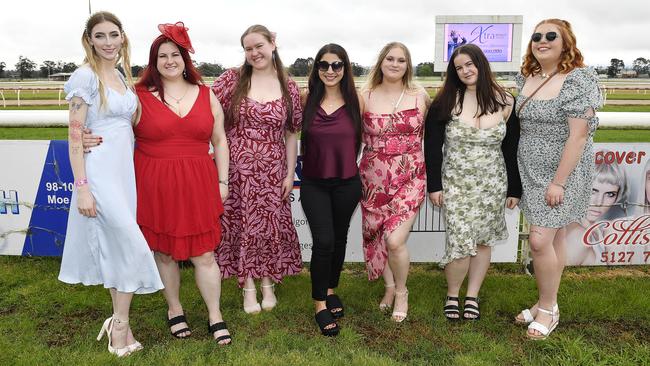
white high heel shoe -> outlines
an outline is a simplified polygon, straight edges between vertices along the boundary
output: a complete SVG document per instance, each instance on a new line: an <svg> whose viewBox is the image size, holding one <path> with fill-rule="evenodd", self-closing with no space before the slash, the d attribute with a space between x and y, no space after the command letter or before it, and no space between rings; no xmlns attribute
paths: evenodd
<svg viewBox="0 0 650 366"><path fill-rule="evenodd" d="M398 311L394 310L392 313L391 318L394 322L398 323L402 323L407 317L407 311ZM409 294L408 290L403 291L405 292L400 292L396 291L395 293L395 297L399 296L401 297L405 297L408 307L408 294Z"/></svg>
<svg viewBox="0 0 650 366"><path fill-rule="evenodd" d="M105 320L101 329L97 337L97 341L100 341L104 334L107 333L108 342L108 346L107 346L109 353L116 355L118 357L124 357L129 355L133 351L127 346L120 348L116 348L112 347L111 335L113 327L113 322L116 321L122 323L128 323L128 321L120 321L118 318L110 317Z"/></svg>
<svg viewBox="0 0 650 366"><path fill-rule="evenodd" d="M244 311L248 314L257 314L261 312L261 307L259 302L257 302L253 305L246 306L244 305L243 307ZM247 292L256 292L256 288L254 287L252 288L242 288L244 294Z"/></svg>
<svg viewBox="0 0 650 366"><path fill-rule="evenodd" d="M263 298L261 305L261 308L266 311L269 311L273 309L277 304L277 298L276 298L272 300L267 300ZM269 285L263 285L260 287L265 288L271 288L274 295L274 285L276 284L271 284Z"/></svg>

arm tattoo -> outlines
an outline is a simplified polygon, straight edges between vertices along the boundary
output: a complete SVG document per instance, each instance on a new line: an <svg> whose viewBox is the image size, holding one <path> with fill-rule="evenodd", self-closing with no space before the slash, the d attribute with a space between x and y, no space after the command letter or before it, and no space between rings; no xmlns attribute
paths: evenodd
<svg viewBox="0 0 650 366"><path fill-rule="evenodd" d="M83 101L81 102L71 101L70 104L70 111L73 112L78 112L85 103Z"/></svg>
<svg viewBox="0 0 650 366"><path fill-rule="evenodd" d="M76 120L71 120L69 126L69 137L72 142L79 143L82 141L82 133L83 125L80 121Z"/></svg>

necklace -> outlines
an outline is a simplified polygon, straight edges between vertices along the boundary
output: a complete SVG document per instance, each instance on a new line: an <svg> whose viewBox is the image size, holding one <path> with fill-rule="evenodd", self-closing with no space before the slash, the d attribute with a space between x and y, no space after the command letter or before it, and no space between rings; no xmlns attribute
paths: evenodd
<svg viewBox="0 0 650 366"><path fill-rule="evenodd" d="M397 110L399 105L401 102L404 96L405 92L406 89L404 88L401 93L399 97L396 101L394 100L391 101L391 105L393 106L393 113L396 113Z"/></svg>
<svg viewBox="0 0 650 366"><path fill-rule="evenodd" d="M559 71L555 70L554 71L548 74L547 74L543 72L540 73L540 76L543 80L555 75L555 74Z"/></svg>
<svg viewBox="0 0 650 366"><path fill-rule="evenodd" d="M190 86L187 86L185 91L181 97L179 98L177 98L171 95L170 93L166 92L167 96L168 96L173 99L176 103L177 105L181 103L180 102L187 94L190 88Z"/></svg>

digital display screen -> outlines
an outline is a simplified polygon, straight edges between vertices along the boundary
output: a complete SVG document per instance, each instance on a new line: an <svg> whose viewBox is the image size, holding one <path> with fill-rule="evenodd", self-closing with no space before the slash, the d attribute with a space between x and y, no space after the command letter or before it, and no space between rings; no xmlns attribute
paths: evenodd
<svg viewBox="0 0 650 366"><path fill-rule="evenodd" d="M450 56L456 48L462 45L471 43L480 47L490 62L512 62L513 24L499 23L449 23L444 25L444 38L446 45L443 49L443 61L448 63Z"/></svg>

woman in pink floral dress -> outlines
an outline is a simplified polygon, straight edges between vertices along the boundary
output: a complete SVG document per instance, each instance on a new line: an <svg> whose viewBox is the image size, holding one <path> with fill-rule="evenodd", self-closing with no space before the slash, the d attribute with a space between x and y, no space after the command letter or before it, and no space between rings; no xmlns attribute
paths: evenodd
<svg viewBox="0 0 650 366"><path fill-rule="evenodd" d="M297 85L286 75L275 45L275 35L264 26L255 25L248 28L240 39L245 52L245 62L240 68L227 70L213 85L212 89L222 104L226 115L227 136L230 149L229 190L230 194L224 205L222 242L216 251L216 257L224 277L237 276L244 293L244 310L248 313L259 313L261 309L270 310L275 306L274 282L280 282L284 276L300 273L302 265L301 254L297 234L292 221L289 198L293 186L297 149L297 133L302 123L302 110ZM254 279L262 279L262 305L258 304Z"/></svg>
<svg viewBox="0 0 650 366"><path fill-rule="evenodd" d="M400 323L407 317L408 303L408 293L406 285L410 261L406 241L420 205L424 199L426 184L425 166L422 145L424 126L423 122L429 100L428 94L421 88L414 86L412 82L412 65L409 51L402 43L392 42L383 48L369 77L367 89L363 94L363 141L365 145L359 168L363 191L361 203L362 215L363 245L369 279L373 280L383 276L385 283L385 293L380 305L380 310L389 310L395 301L392 319Z"/></svg>

